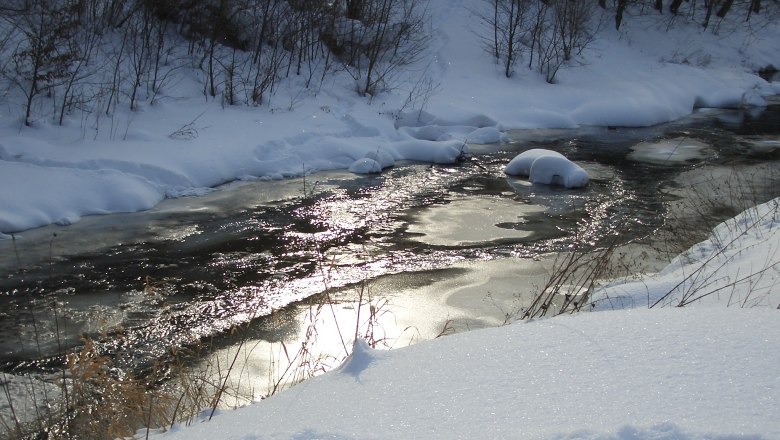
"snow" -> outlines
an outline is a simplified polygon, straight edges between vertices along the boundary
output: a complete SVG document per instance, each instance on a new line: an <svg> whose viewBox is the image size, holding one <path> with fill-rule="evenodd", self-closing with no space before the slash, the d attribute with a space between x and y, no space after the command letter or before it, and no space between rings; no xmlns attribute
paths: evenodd
<svg viewBox="0 0 780 440"><path fill-rule="evenodd" d="M588 182L588 174L580 167L567 159L546 155L536 159L532 164L529 175L529 180L534 183L549 184L555 184L563 186L567 188L578 188L586 186Z"/></svg>
<svg viewBox="0 0 780 440"><path fill-rule="evenodd" d="M519 67L509 79L484 50L470 1L431 1L433 42L424 60L395 88L369 98L357 96L349 74L333 75L320 89L301 91L294 77L260 108L230 107L203 97L197 75L183 76L153 105L68 119L64 127L51 125L51 116L39 116L31 128L20 124L16 91L4 92L0 122L0 237L51 223L70 224L84 216L148 209L167 197L197 196L235 179L277 179L336 169L372 174L403 160L451 165L470 156L469 143L497 142L506 129L588 126L648 126L684 117L696 108L764 106L769 95L780 94L780 82L769 82L754 74L760 68L780 65L780 23L770 21L759 31L723 30L717 34L680 18L627 15L620 33L607 25L577 60L563 67L552 85L537 73ZM714 229L712 237L682 254L660 273L638 280L613 280L595 293L597 311L468 332L388 352L372 350L359 340L344 366L254 405L152 436L161 439L313 439L504 438L617 440L780 439L780 365L778 303L778 200L746 212ZM575 186L587 183L587 174L564 157L545 154L524 165L542 181ZM698 159L704 149L695 147L671 155L674 160ZM670 151L657 146L640 160L669 160ZM697 300L688 307L645 310L648 305L677 305Z"/></svg>
<svg viewBox="0 0 780 440"><path fill-rule="evenodd" d="M711 238L690 248L658 274L639 280L611 282L595 293L595 311L522 322L457 334L392 351L373 350L363 340L355 340L351 356L338 368L258 403L182 426L151 435L162 440L191 439L406 439L499 438L629 440L669 439L682 440L780 439L780 377L777 367L780 357L775 338L780 328L777 312L780 296L776 281L780 266L780 198L746 211L714 229ZM646 308L659 299L662 306L688 302L687 307Z"/></svg>
<svg viewBox="0 0 780 440"><path fill-rule="evenodd" d="M543 149L530 149L514 157L507 165L504 170L506 174L514 176L529 176L531 171L531 166L536 159L543 156L550 156L565 159L563 155L554 151Z"/></svg>
<svg viewBox="0 0 780 440"><path fill-rule="evenodd" d="M383 149L378 149L375 151L370 151L366 154L365 158L370 159L378 163L380 167L380 172L382 168L383 169L394 166L395 164L395 160L391 154L387 150Z"/></svg>
<svg viewBox="0 0 780 440"><path fill-rule="evenodd" d="M560 185L569 188L579 188L587 185L589 178L586 171L557 152L544 149L530 149L514 157L507 165L504 170L506 174L514 176L527 176L532 183Z"/></svg>
<svg viewBox="0 0 780 440"><path fill-rule="evenodd" d="M321 86L301 90L302 79L293 76L259 107L226 106L218 100L204 99L197 71L177 76L151 104L142 101L135 112L121 105L112 113L99 112L66 118L63 128L55 124L55 117L43 111L33 117L33 128L21 125L19 109L24 97L12 86L5 95L0 117L0 233L14 233L51 223L69 223L86 215L146 209L167 197L191 196L236 179L279 179L335 169L377 172L374 165L362 158L375 160L383 169L400 160L447 164L468 158L469 144L498 142L506 129L541 128L568 128L587 125L646 126L687 116L697 107L765 106L765 97L780 93L780 82L767 82L754 73L762 67L780 65L780 44L776 37L780 23L770 22L758 31L721 23L718 34L681 18L673 23L657 15L626 17L620 32L611 29L612 11L603 12L601 31L583 53L559 71L554 84L548 84L538 73L518 64L512 77L507 79L476 36L485 31L473 11L473 1L433 0L430 5L432 42L421 62L409 68L389 89L369 98L356 95L354 79L344 72L328 76ZM51 191L44 188L71 186L88 191ZM22 173L22 165L39 167L38 172ZM42 184L43 173L51 177L51 185Z"/></svg>
<svg viewBox="0 0 780 440"><path fill-rule="evenodd" d="M604 287L594 294L594 299L600 308L664 305L679 306L694 302L718 305L723 304L744 307L780 307L780 286L778 282L780 273L780 199L776 199L745 211L736 217L718 225L707 240L697 244L675 258L667 267L657 274L638 281L616 281Z"/></svg>
<svg viewBox="0 0 780 440"><path fill-rule="evenodd" d="M382 167L376 160L369 158L362 158L357 160L349 167L349 171L358 174L376 174L381 173Z"/></svg>
<svg viewBox="0 0 780 440"><path fill-rule="evenodd" d="M11 232L54 223L62 225L66 225L76 222L84 215L103 214L114 212L130 212L152 208L164 198L157 185L135 174L122 172L109 168L87 169L41 166L31 163L8 161L0 161L0 173L9 183L0 186L0 198L3 202L0 218L0 231ZM18 182L25 182L21 189Z"/></svg>
<svg viewBox="0 0 780 440"><path fill-rule="evenodd" d="M353 354L339 369L308 381L260 403L229 412L187 428L177 427L160 439L404 439L503 438L623 440L648 439L771 439L780 437L780 423L776 418L780 395L776 365L780 358L774 337L779 327L776 311L761 309L740 310L672 309L590 313L463 333L393 351L372 350L362 342L356 342Z"/></svg>

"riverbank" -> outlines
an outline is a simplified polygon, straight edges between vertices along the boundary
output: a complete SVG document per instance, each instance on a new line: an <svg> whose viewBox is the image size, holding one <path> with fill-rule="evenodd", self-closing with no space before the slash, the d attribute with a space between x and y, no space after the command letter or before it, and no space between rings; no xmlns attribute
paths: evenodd
<svg viewBox="0 0 780 440"><path fill-rule="evenodd" d="M780 360L773 336L780 331L780 289L775 281L780 275L780 220L780 198L747 210L717 226L708 239L688 249L657 275L612 282L596 290L592 297L596 311L521 322L497 328L462 333L392 351L371 350L362 339L355 342L351 356L336 370L305 382L262 402L153 435L163 440L220 438L243 439L315 439L500 438L634 440L774 439L780 435L780 423L775 416L780 407L780 389L775 366Z"/></svg>
<svg viewBox="0 0 780 440"><path fill-rule="evenodd" d="M757 76L759 68L780 64L780 23L770 21L762 28L723 28L721 34L701 30L699 23L663 16L627 17L620 33L606 26L597 39L549 85L537 72L522 70L508 80L470 31L478 27L465 2L432 2L434 40L428 58L395 88L372 97L359 97L349 75L334 76L319 90L301 94L293 78L271 102L259 107L235 107L204 99L197 75L186 75L153 105L70 120L62 128L43 117L27 128L18 119L18 96L9 95L0 115L0 230L5 260L10 268L29 258L52 266L56 229L78 224L74 249L96 248L86 216L147 210L170 198L207 217L216 186L235 181L262 181L260 193L285 186L283 198L312 187L294 178L332 170L343 170L371 154L388 164L399 162L452 163L466 156L464 145L497 142L507 129L550 129L595 126L624 127L647 126L681 118L703 107L762 108L769 97L780 93L780 83ZM776 414L780 410L772 335L778 331L774 310L736 310L732 308L604 312L544 320L459 335L388 353L374 351L357 342L352 357L339 369L261 403L189 429L177 425L166 438L512 438L628 440L654 438L767 440L780 436ZM51 314L51 302L68 310L89 309L68 327L67 344L79 344L81 324L95 335L108 324L122 349L134 341L148 342L150 333L169 344L174 340L159 323L176 323L177 343L197 342L205 320L217 334L249 319L245 302L261 289L233 284L233 275L242 276L265 264L263 243L234 254L231 247L214 247L213 264L191 264L181 259L183 246L204 246L207 240L187 242L150 264L127 250L97 260L117 278L88 280L75 305L69 303L75 282L95 270L90 261L69 265L63 286L40 288L32 282L30 290L46 298L34 304L44 317ZM730 288L729 298L755 298L743 271L758 268L759 282L774 281L775 251L764 248L760 261L733 262L743 252L715 253L720 271L704 271L685 266L664 275L701 273L712 279L733 265L735 280L712 286ZM648 305L648 285L669 287L674 277L623 286L621 305ZM478 276L472 290L449 286L444 300L457 307L475 308L473 295L486 285ZM435 247L459 241L436 229L442 214L423 216L422 231ZM119 216L109 216L102 225L122 230L129 241L148 226L143 220L129 228ZM151 323L123 329L117 322L149 312ZM15 255L17 243L38 241L37 255ZM777 243L771 221L753 239ZM771 284L761 292L765 309L777 303ZM311 235L321 224L302 217L300 229ZM40 322L32 311L21 324L37 332ZM191 282L179 284L178 271L200 271ZM203 303L177 302L173 295L206 297ZM54 330L46 333L51 351L62 342ZM511 286L510 269L490 275ZM149 213L162 225L171 220L164 210ZM311 282L292 294L322 290L321 278L314 288ZM292 272L308 264L297 260L282 269ZM244 264L241 271L221 270L221 264ZM52 274L41 268L35 275L48 281ZM201 234L200 229L181 230L183 236ZM749 240L742 249L754 249L759 241ZM498 324L495 315L478 324ZM689 172L682 184L701 177ZM34 277L20 268L18 278ZM99 298L109 306L92 307ZM711 243L696 252L716 249ZM39 354L41 346L24 347ZM6 341L15 354L21 348ZM493 208L494 200L479 206Z"/></svg>
<svg viewBox="0 0 780 440"><path fill-rule="evenodd" d="M780 425L772 414L778 409L777 377L772 373L779 358L770 336L779 330L776 310L697 309L693 310L666 309L582 314L460 334L400 350L380 352L357 345L352 357L337 371L306 382L262 403L220 414L210 421L198 421L152 438L171 439L406 439L411 438L444 439L501 438L620 440L772 439L780 435Z"/></svg>
<svg viewBox="0 0 780 440"><path fill-rule="evenodd" d="M300 85L295 76L266 107L224 106L221 102L204 99L196 75L183 75L152 105L140 105L135 112L120 108L109 116L69 120L61 127L42 117L28 128L19 121L14 92L5 96L9 105L0 109L0 232L3 236L50 224L69 225L85 216L150 209L165 198L203 195L219 184L236 180L276 179L350 167L357 159L380 152L386 166L402 159L445 164L462 158L464 143L496 143L503 130L521 128L555 128L593 125L612 126L646 126L680 118L700 107L745 107L765 105L764 97L780 93L780 83L763 80L756 71L769 65L779 65L778 22L769 22L760 30L723 23L722 35L702 30L694 22L667 23L668 18L655 16L627 17L620 32L607 27L612 12L599 11L602 29L582 54L560 70L553 85L536 72L519 68L513 78L505 78L475 35L484 30L469 9L471 2L431 2L431 42L425 62L411 70L395 86L374 97L359 97L354 91L354 81L345 73L330 77L321 89L295 94Z"/></svg>

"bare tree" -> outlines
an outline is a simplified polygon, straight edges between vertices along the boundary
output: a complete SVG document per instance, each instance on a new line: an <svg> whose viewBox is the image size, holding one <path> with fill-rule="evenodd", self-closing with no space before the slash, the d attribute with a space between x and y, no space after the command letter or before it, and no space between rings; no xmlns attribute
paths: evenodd
<svg viewBox="0 0 780 440"><path fill-rule="evenodd" d="M531 23L527 34L531 37L526 39L530 52L528 67L531 68L535 65L540 73L544 75L547 82L553 83L558 72L564 64L571 61L575 55L579 55L593 39L593 5L587 0L538 0L534 6Z"/></svg>
<svg viewBox="0 0 780 440"><path fill-rule="evenodd" d="M118 47L112 52L108 58L112 61L113 66L111 82L108 86L109 88L109 95L107 100L105 113L110 116L113 103L114 106L118 105L119 93L122 81L123 71L122 66L127 49L129 36L126 31L122 36L121 42Z"/></svg>
<svg viewBox="0 0 780 440"><path fill-rule="evenodd" d="M572 55L579 54L593 39L593 33L591 29L593 17L593 3L587 0L557 0L554 5L555 9L555 14L556 27L560 37L560 42L564 61L568 61L572 59Z"/></svg>
<svg viewBox="0 0 780 440"><path fill-rule="evenodd" d="M536 16L532 32L533 36L533 44L531 51L536 54L536 63L539 73L543 74L547 83L552 83L558 71L565 60L564 55L563 44L561 39L560 22L557 18L557 11L554 4L539 0L536 11Z"/></svg>
<svg viewBox="0 0 780 440"><path fill-rule="evenodd" d="M127 31L128 51L131 63L130 67L131 71L130 98L130 106L131 110L137 110L137 103L138 91L143 85L150 71L151 57L154 42L153 37L153 18L148 8L138 13L128 20L126 27Z"/></svg>
<svg viewBox="0 0 780 440"><path fill-rule="evenodd" d="M345 11L334 6L329 25L323 31L323 39L330 50L340 58L346 71L356 80L357 92L361 95L374 95L384 87L390 87L392 76L402 68L419 59L430 39L426 28L428 17L427 3L423 1L407 0L362 0L347 2Z"/></svg>
<svg viewBox="0 0 780 440"><path fill-rule="evenodd" d="M709 27L712 21L713 14L719 19L718 24L735 8L742 8L746 10L745 22L749 22L752 16L766 10L766 4L759 0L706 0L702 2L682 0L671 0L668 5L668 10L674 18L678 16L686 9L690 20L702 20L701 24L705 29ZM664 0L614 0L615 10L615 27L619 30L626 10L630 7L637 8L643 14L649 3L655 11L664 12ZM606 0L598 0L598 4L602 9L607 9L608 5ZM778 1L772 1L769 5L778 5ZM718 25L712 31L717 32Z"/></svg>
<svg viewBox="0 0 780 440"><path fill-rule="evenodd" d="M12 23L19 36L12 54L14 69L11 80L22 92L26 98L24 116L24 125L31 125L32 109L36 97L65 79L72 64L79 56L72 51L73 46L68 43L79 24L78 13L79 4L75 1L39 0L29 0L18 7Z"/></svg>
<svg viewBox="0 0 780 440"><path fill-rule="evenodd" d="M14 26L0 26L0 53L0 78L4 78L8 75L12 51L11 47L13 46L14 41L13 37L15 34ZM3 7L0 11L0 23L4 23L9 24L14 22L14 16L19 13L19 12L12 8L8 7Z"/></svg>
<svg viewBox="0 0 780 440"><path fill-rule="evenodd" d="M93 54L102 40L101 34L95 27L96 22L89 22L88 24L80 26L68 41L68 52L73 55L73 59L69 67L63 74L61 103L59 111L58 121L59 125L63 124L65 115L73 106L84 104L85 98L74 92L81 82L89 78L95 73L95 69L89 69L89 65L92 61Z"/></svg>
<svg viewBox="0 0 780 440"><path fill-rule="evenodd" d="M506 78L512 77L517 61L522 57L522 53L528 49L523 43L529 30L528 16L531 0L483 0L488 4L488 14L480 11L475 11L476 15L489 31L492 38L484 40L486 49L490 52L497 62L502 64Z"/></svg>

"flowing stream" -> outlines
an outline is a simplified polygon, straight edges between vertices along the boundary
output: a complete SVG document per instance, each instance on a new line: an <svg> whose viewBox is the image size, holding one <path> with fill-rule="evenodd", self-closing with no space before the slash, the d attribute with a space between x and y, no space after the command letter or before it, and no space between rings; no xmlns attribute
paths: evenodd
<svg viewBox="0 0 780 440"><path fill-rule="evenodd" d="M64 354L80 348L86 335L120 368L141 371L175 350L206 344L216 353L234 346L233 329L246 324L257 353L279 341L300 340L313 300L326 295L333 306L325 313L337 326L322 325L319 336L340 350L355 329L354 321L381 314L385 322L370 335L388 346L400 346L444 333L501 324L547 279L554 256L578 244L596 247L608 239L623 245L616 258L628 272L658 270L681 248L703 238L710 227L747 207L780 196L780 106L776 103L765 109L701 111L684 120L649 128L584 128L573 130L527 130L508 132L509 141L494 145L472 145L473 158L452 167L404 162L376 176L358 176L343 172L326 172L296 179L231 183L202 197L171 199L146 212L90 217L68 227L52 226L24 232L0 243L0 370L15 374L54 371L61 367ZM586 169L592 178L587 188L572 190L529 183L503 175L503 167L514 155L531 147L557 150ZM645 143L666 139L671 147L668 158L660 160ZM693 155L678 155L682 141L695 140ZM274 365L265 353L256 364ZM361 304L374 306L360 318ZM683 238L673 228L691 233Z"/></svg>

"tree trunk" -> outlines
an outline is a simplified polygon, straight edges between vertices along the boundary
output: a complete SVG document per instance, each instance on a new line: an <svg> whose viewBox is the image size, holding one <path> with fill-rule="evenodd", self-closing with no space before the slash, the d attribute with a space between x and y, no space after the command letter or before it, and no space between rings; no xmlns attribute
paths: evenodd
<svg viewBox="0 0 780 440"><path fill-rule="evenodd" d="M364 4L364 0L347 0L347 6L346 17L355 20L361 20L363 15Z"/></svg>
<svg viewBox="0 0 780 440"><path fill-rule="evenodd" d="M752 0L751 3L751 11L754 13L758 13L760 12L761 4L761 0Z"/></svg>
<svg viewBox="0 0 780 440"><path fill-rule="evenodd" d="M616 28L618 31L622 22L623 14L627 5L628 0L618 0L615 18Z"/></svg>
<svg viewBox="0 0 780 440"><path fill-rule="evenodd" d="M726 16L730 9L733 4L733 0L726 0L722 6L718 11L716 15L720 18L724 18Z"/></svg>
<svg viewBox="0 0 780 440"><path fill-rule="evenodd" d="M707 5L707 9L705 19L703 24L703 28L707 30L715 4L715 0L708 0Z"/></svg>
<svg viewBox="0 0 780 440"><path fill-rule="evenodd" d="M679 9L683 2L683 0L673 0L673 2L671 3L669 8L671 13L675 15L678 13Z"/></svg>

